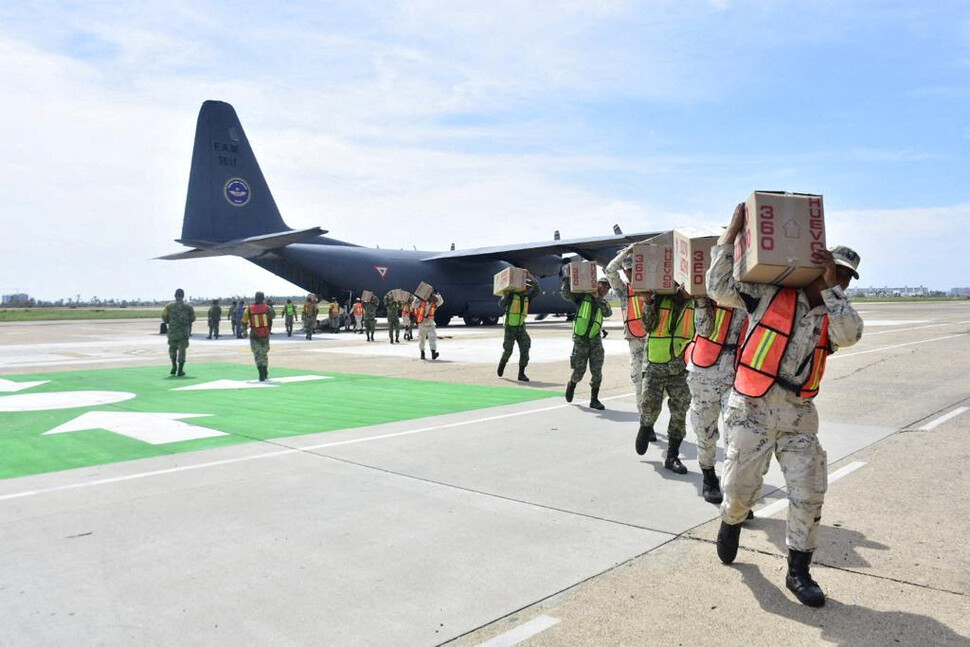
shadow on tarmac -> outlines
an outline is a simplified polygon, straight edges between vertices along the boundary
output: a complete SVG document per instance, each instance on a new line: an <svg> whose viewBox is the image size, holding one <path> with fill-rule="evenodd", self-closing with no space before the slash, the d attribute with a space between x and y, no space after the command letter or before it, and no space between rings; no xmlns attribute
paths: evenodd
<svg viewBox="0 0 970 647"><path fill-rule="evenodd" d="M820 642L857 646L867 645L880 646L897 644L910 645L959 645L965 647L968 643L967 639L933 618L916 614L898 611L880 611L856 605L846 604L828 596L824 607L815 609L802 605L782 591L780 586L764 577L758 567L752 564L736 563L732 566L741 573L743 581L750 589L761 607L766 612L816 628L821 631ZM825 589L824 570L820 568L815 577L821 576L820 586Z"/></svg>
<svg viewBox="0 0 970 647"><path fill-rule="evenodd" d="M857 550L861 548L875 550L889 550L889 546L869 540L860 532L844 528L821 525L819 532L818 549L816 553L820 559L817 563L843 568L859 568L872 566ZM745 531L750 532L758 531L763 533L771 544L783 555L787 555L786 536L786 519L757 518L745 525Z"/></svg>

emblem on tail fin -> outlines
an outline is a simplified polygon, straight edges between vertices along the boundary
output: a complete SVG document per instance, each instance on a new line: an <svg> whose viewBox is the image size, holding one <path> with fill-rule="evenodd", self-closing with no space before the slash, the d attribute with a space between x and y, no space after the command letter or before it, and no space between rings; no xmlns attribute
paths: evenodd
<svg viewBox="0 0 970 647"><path fill-rule="evenodd" d="M227 200L231 205L239 207L244 206L249 202L251 196L251 192L248 184L243 180L239 178L232 178L226 182L224 189L224 194Z"/></svg>

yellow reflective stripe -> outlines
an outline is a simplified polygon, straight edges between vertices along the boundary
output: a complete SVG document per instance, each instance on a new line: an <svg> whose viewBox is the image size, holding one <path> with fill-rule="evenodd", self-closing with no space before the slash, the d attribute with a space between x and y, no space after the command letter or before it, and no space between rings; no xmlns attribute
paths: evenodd
<svg viewBox="0 0 970 647"><path fill-rule="evenodd" d="M651 334L657 337L670 337L669 330L670 310L662 307L659 312L659 316L657 324Z"/></svg>
<svg viewBox="0 0 970 647"><path fill-rule="evenodd" d="M752 368L760 369L763 364L772 345L777 337L777 333L769 330L765 330L765 334L760 341L751 364Z"/></svg>
<svg viewBox="0 0 970 647"><path fill-rule="evenodd" d="M723 341L721 337L723 330L727 312L721 309L717 308L715 314L715 325L713 333L709 337L709 339L719 342Z"/></svg>

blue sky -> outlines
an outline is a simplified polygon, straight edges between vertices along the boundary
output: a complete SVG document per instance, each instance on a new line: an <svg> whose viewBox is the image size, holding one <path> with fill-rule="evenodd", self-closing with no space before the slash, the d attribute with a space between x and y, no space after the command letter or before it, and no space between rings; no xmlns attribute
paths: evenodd
<svg viewBox="0 0 970 647"><path fill-rule="evenodd" d="M320 225L337 238L367 245L435 250L545 240L558 228L565 237L607 234L617 222L627 231L726 224L734 205L756 188L824 194L829 242L849 244L862 254L861 286L925 285L938 290L970 285L970 163L970 4L963 2L715 2L465 2L355 3L155 2L132 6L102 2L25 2L0 4L0 137L0 225L18 244L7 247L0 292L24 291L38 297L166 297L179 285L195 297L300 290L237 258L168 262L150 260L177 250L195 122L201 101L218 98L235 105L287 224L296 228Z"/></svg>

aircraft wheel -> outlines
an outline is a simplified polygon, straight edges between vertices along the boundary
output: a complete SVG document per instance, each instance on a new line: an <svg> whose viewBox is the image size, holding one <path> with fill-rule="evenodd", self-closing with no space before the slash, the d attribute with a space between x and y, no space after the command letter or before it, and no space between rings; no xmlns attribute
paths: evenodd
<svg viewBox="0 0 970 647"><path fill-rule="evenodd" d="M440 313L436 313L435 318L435 323L437 327L447 327L450 323L452 317L443 315Z"/></svg>
<svg viewBox="0 0 970 647"><path fill-rule="evenodd" d="M494 326L498 324L499 317L482 317L482 324L488 326Z"/></svg>
<svg viewBox="0 0 970 647"><path fill-rule="evenodd" d="M466 326L472 327L473 326L478 326L482 324L482 320L480 317L472 316L464 317L463 316L463 320Z"/></svg>

